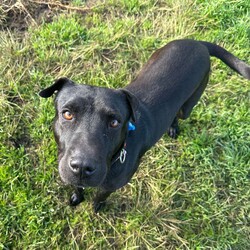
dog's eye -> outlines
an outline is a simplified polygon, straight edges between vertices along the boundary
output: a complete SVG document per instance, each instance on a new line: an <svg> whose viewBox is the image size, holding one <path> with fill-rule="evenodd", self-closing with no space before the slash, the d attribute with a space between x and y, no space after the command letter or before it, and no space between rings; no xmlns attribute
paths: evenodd
<svg viewBox="0 0 250 250"><path fill-rule="evenodd" d="M118 120L114 119L110 121L110 126L111 128L115 128L119 126L119 124L120 124Z"/></svg>
<svg viewBox="0 0 250 250"><path fill-rule="evenodd" d="M69 111L64 111L63 114L63 118L67 120L72 120L73 118L73 114Z"/></svg>

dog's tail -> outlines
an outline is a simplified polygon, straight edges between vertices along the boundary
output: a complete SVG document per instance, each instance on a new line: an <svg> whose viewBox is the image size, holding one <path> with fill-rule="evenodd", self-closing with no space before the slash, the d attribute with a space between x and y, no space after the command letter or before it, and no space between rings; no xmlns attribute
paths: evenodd
<svg viewBox="0 0 250 250"><path fill-rule="evenodd" d="M250 81L250 66L232 54L223 48L218 45L208 42L204 41L200 41L201 44L205 46L208 50L210 55L218 58L221 60L231 68L240 74L247 79L249 79Z"/></svg>

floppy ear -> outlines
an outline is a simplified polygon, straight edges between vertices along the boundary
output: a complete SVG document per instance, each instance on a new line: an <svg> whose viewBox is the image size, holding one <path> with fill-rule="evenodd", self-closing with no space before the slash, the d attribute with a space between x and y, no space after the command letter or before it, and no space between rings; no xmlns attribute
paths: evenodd
<svg viewBox="0 0 250 250"><path fill-rule="evenodd" d="M131 109L131 116L133 121L136 122L137 118L137 116L136 112L138 108L139 104L139 102L136 96L134 95L129 91L125 89L120 89L126 96L128 102Z"/></svg>
<svg viewBox="0 0 250 250"><path fill-rule="evenodd" d="M62 77L55 81L55 83L50 86L49 87L44 89L39 92L39 95L44 98L47 98L51 96L56 92L54 91L59 91L66 85L73 85L74 83L72 81L65 77Z"/></svg>

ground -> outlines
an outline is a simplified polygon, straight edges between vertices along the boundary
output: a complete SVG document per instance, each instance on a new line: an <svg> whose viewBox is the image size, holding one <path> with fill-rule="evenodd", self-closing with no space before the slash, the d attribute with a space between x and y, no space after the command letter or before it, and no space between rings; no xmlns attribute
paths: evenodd
<svg viewBox="0 0 250 250"><path fill-rule="evenodd" d="M166 134L143 158L138 171L129 184L116 192L108 200L107 205L98 215L92 211L92 201L95 190L87 189L85 201L74 209L67 205L72 189L61 182L57 168L57 152L52 130L52 125L54 114L53 99L41 99L37 93L61 76L66 76L77 82L119 89L129 83L154 51L173 39L190 38L215 42L249 63L250 53L250 2L246 0L233 1L219 0L204 1L178 0L148 0L66 1L44 0L2 0L0 4L0 142L0 249L241 249L248 250L250 246L250 171L250 147L249 82L216 59L212 59L211 79L205 92L189 118L180 124L180 137L176 140L170 139Z"/></svg>

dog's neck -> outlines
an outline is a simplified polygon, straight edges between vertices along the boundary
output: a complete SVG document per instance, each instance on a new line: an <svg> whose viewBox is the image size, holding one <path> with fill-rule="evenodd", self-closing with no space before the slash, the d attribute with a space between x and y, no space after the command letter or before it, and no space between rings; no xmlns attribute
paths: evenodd
<svg viewBox="0 0 250 250"><path fill-rule="evenodd" d="M126 148L127 144L126 146L126 141L129 133L131 132L129 131L134 131L136 129L135 125L130 122L128 122L128 129L126 134L125 139L118 151L113 155L111 162L111 166L119 160L122 165L126 160L127 153Z"/></svg>
<svg viewBox="0 0 250 250"><path fill-rule="evenodd" d="M125 162L127 153L126 148L126 140L125 140L121 147L119 149L114 155L112 158L111 162L111 166L112 166L119 160L122 165Z"/></svg>

